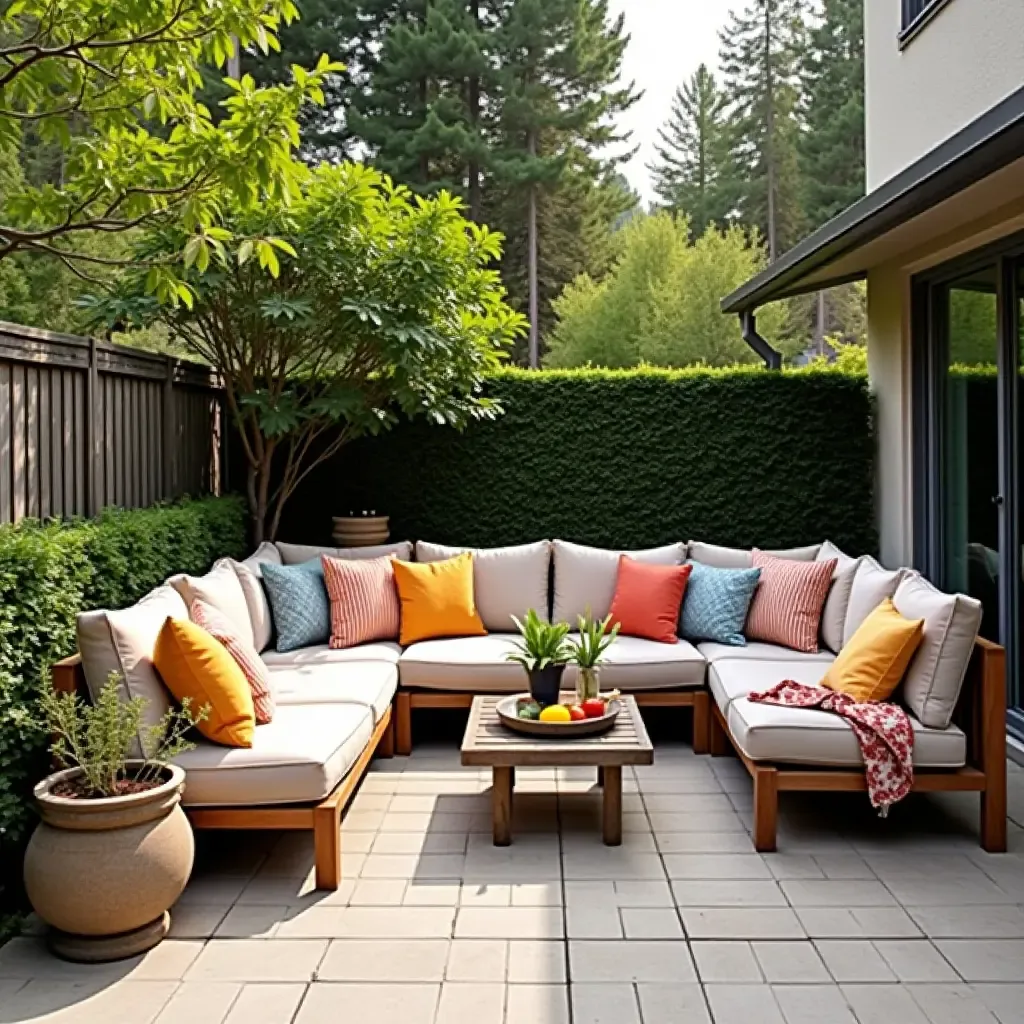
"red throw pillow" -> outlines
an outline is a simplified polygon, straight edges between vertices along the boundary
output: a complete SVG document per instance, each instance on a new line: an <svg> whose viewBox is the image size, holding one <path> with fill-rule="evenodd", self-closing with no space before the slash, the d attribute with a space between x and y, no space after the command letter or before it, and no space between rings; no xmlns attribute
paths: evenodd
<svg viewBox="0 0 1024 1024"><path fill-rule="evenodd" d="M400 606L395 584L394 563L392 556L360 560L346 560L325 555L321 559L326 587L330 601L331 627L329 646L333 649L342 649L373 641L398 639L400 624Z"/></svg>
<svg viewBox="0 0 1024 1024"><path fill-rule="evenodd" d="M676 643L680 610L691 569L689 565L668 566L644 563L632 559L625 555L620 555L616 588L610 611L612 624L618 623L622 634L667 643Z"/></svg>
<svg viewBox="0 0 1024 1024"><path fill-rule="evenodd" d="M818 633L823 606L828 595L837 561L803 562L776 557L754 549L752 556L752 567L761 569L761 575L749 610L744 632L747 639L766 641L810 653L818 652Z"/></svg>

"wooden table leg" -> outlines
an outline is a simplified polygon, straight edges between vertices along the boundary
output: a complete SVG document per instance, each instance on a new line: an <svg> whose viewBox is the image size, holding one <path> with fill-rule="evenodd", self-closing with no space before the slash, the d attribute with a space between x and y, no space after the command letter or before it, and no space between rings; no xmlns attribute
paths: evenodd
<svg viewBox="0 0 1024 1024"><path fill-rule="evenodd" d="M622 845L622 766L608 766L603 767L603 837L605 845L614 846Z"/></svg>
<svg viewBox="0 0 1024 1024"><path fill-rule="evenodd" d="M508 846L511 842L511 828L514 768L505 766L493 766L492 771L492 803L493 825L493 845L498 846Z"/></svg>
<svg viewBox="0 0 1024 1024"><path fill-rule="evenodd" d="M597 783L600 788L604 786L604 766L598 766L597 771Z"/></svg>

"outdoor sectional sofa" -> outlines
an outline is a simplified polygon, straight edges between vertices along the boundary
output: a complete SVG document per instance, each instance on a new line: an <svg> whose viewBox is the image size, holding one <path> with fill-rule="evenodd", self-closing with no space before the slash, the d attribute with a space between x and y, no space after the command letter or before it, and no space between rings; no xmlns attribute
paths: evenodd
<svg viewBox="0 0 1024 1024"><path fill-rule="evenodd" d="M78 654L53 667L56 688L94 694L116 673L125 697L145 696L148 722L158 719L170 702L151 660L157 635L167 617L187 618L190 599L200 597L249 630L274 683L278 710L270 723L257 727L252 748L228 748L203 740L176 760L187 772L183 803L195 828L313 829L318 888L337 888L341 875L339 825L341 812L374 755L408 754L412 747L412 710L424 707L468 707L475 693L522 691L523 669L505 658L515 639L513 618L530 608L572 624L585 611L602 618L612 602L620 553L557 541L474 551L474 599L488 635L428 640L402 648L395 642L375 642L339 651L323 645L282 653L274 650L271 609L260 579L261 563L300 564L325 553L345 559L390 555L430 562L467 550L419 542L358 550L266 543L245 561L220 560L205 577L175 577L126 610L85 612L78 620ZM1003 649L976 638L981 606L968 597L942 595L912 570L886 571L869 557L849 558L828 543L770 553L801 561L838 559L822 622L821 651L811 655L756 641L743 647L678 639L673 645L629 636L616 639L602 669L602 686L633 693L642 707L692 707L694 752L723 754L730 742L754 779L754 843L758 850L774 850L779 790L863 790L865 782L859 749L847 721L823 712L751 703L747 695L787 679L816 684L859 622L882 598L889 597L910 616L925 619L925 639L906 677L923 714L914 718L916 790L978 790L982 799L981 844L990 851L1005 849L1005 670ZM691 541L627 553L636 560L671 565L689 559L721 568L749 567L752 552ZM574 685L570 667L564 685Z"/></svg>

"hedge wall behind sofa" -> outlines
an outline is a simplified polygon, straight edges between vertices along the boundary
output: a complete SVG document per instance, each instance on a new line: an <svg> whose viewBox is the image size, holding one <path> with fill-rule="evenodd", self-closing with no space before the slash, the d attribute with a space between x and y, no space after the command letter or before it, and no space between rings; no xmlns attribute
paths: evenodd
<svg viewBox="0 0 1024 1024"><path fill-rule="evenodd" d="M281 534L283 539L327 539L331 516L364 507L391 514L392 536L482 547L558 537L607 546L648 546L676 539L698 538L722 544L785 546L829 538L852 552L876 548L873 495L874 454L871 401L865 378L826 370L776 373L753 369L728 370L502 372L490 381L489 392L502 400L506 413L491 422L474 423L464 433L419 422L353 444L317 473L291 502Z"/></svg>
<svg viewBox="0 0 1024 1024"><path fill-rule="evenodd" d="M134 511L108 510L95 520L41 523L30 521L0 528L0 912L4 902L4 882L20 878L19 860L21 845L33 821L27 800L29 788L45 769L45 738L33 727L35 694L48 665L75 650L75 619L79 610L102 607L115 608L129 605L177 571L202 572L219 556L243 554L246 514L241 500L232 497L199 499Z"/></svg>

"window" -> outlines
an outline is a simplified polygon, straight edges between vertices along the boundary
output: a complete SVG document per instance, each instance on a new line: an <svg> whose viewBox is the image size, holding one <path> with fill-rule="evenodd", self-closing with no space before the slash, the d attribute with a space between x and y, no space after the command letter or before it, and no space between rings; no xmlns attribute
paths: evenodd
<svg viewBox="0 0 1024 1024"><path fill-rule="evenodd" d="M928 23L931 19L950 0L902 0L902 27L899 37L900 46L903 45Z"/></svg>

